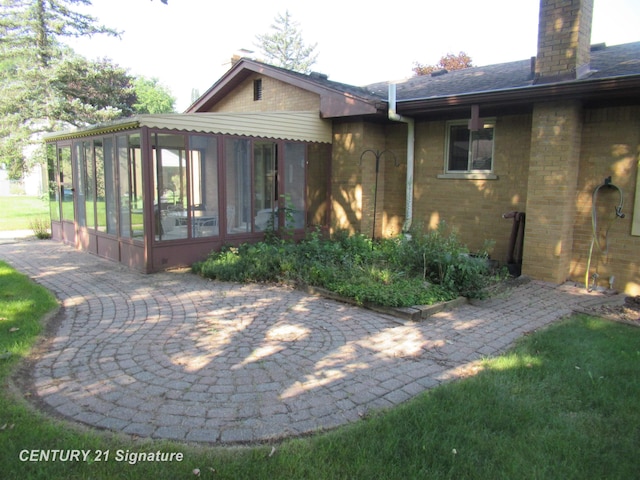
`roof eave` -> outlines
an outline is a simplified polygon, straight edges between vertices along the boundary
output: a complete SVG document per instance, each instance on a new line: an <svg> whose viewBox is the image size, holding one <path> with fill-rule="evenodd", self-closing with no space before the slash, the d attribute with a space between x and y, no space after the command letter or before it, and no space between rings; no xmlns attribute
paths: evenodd
<svg viewBox="0 0 640 480"><path fill-rule="evenodd" d="M263 74L275 79L319 95L320 99L320 114L322 118L332 118L336 117L374 114L378 112L377 103L368 99L302 79L296 75L290 75L280 69L246 59L242 59L228 71L206 92L187 109L184 113L195 113L209 111L211 107L223 98L232 90L253 73Z"/></svg>
<svg viewBox="0 0 640 480"><path fill-rule="evenodd" d="M434 113L459 108L467 107L474 104L497 106L529 105L543 101L552 101L560 99L586 99L629 96L637 98L640 94L640 75L631 75L626 76L592 80L582 80L570 82L527 86L508 89L469 93L439 97L401 100L397 101L397 112L406 115L417 115L427 113Z"/></svg>
<svg viewBox="0 0 640 480"><path fill-rule="evenodd" d="M84 137L114 133L121 131L135 129L140 127L140 117L131 117L119 121L115 121L111 123L92 126L70 130L50 133L43 136L43 140L46 142L52 142L80 138Z"/></svg>

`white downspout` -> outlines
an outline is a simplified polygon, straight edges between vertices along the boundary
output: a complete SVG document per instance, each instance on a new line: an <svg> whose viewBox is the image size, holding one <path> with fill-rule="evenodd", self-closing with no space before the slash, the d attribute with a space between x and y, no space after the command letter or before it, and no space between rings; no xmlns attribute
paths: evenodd
<svg viewBox="0 0 640 480"><path fill-rule="evenodd" d="M405 219L403 227L404 234L409 231L412 225L413 183L415 148L415 124L414 119L397 114L396 109L396 84L389 83L388 118L393 121L406 123L408 127L407 142L407 163L406 186L406 196Z"/></svg>

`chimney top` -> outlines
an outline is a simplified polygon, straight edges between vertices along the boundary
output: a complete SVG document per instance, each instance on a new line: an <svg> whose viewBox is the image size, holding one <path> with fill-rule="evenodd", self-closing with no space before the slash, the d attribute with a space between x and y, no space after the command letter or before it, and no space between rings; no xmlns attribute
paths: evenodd
<svg viewBox="0 0 640 480"><path fill-rule="evenodd" d="M540 0L540 7L538 37L538 49L535 68L535 83L548 83L560 81L574 80L583 76L589 72L591 27L593 14L593 0Z"/></svg>

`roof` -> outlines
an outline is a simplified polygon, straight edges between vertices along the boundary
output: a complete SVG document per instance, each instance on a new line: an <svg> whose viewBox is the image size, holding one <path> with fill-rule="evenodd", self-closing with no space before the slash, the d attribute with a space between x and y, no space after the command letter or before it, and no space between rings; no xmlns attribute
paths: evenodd
<svg viewBox="0 0 640 480"><path fill-rule="evenodd" d="M518 61L437 73L433 75L416 76L397 83L397 102L484 92L495 92L510 89L530 87L534 86L534 76L532 72L532 59ZM640 75L640 42L607 47L603 45L592 46L590 71L581 78L572 82L615 78L631 75ZM389 81L370 85L365 88L386 100Z"/></svg>
<svg viewBox="0 0 640 480"><path fill-rule="evenodd" d="M304 74L269 65L255 60L243 58L186 111L190 112L206 111L254 72L264 74L320 95L320 115L324 118L350 117L368 115L386 118L389 83L396 84L397 113L407 115L424 116L446 112L452 113L474 104L480 104L486 110L492 108L516 108L529 107L536 101L575 98L583 100L606 100L619 99L640 102L640 42L612 46L601 44L592 46L590 69L578 79L536 84L533 70L535 58L422 76L417 76L396 82L387 81L360 87L329 80L327 76L318 73Z"/></svg>
<svg viewBox="0 0 640 480"><path fill-rule="evenodd" d="M318 94L320 98L320 117L325 118L330 118L359 115L375 115L386 109L380 97L364 87L358 87L329 80L327 76L319 73L303 74L250 59L242 58L211 87L187 109L185 113L207 112L248 77L256 73L265 75L312 92Z"/></svg>
<svg viewBox="0 0 640 480"><path fill-rule="evenodd" d="M400 82L385 82L369 85L365 87L386 101L389 83L396 83L397 112L406 115L417 115L450 111L473 104L484 104L499 108L513 108L524 105L530 105L535 101L576 98L589 101L622 99L627 102L640 102L640 41L616 46L594 45L592 49L589 70L577 79L560 81L553 83L536 84L533 69L535 59L524 60L422 76L413 77Z"/></svg>
<svg viewBox="0 0 640 480"><path fill-rule="evenodd" d="M45 137L45 141L51 141L105 134L145 127L200 133L227 134L310 142L331 143L332 139L332 132L330 123L320 118L317 112L273 112L269 113L207 113L185 114L141 115L85 128L50 134Z"/></svg>

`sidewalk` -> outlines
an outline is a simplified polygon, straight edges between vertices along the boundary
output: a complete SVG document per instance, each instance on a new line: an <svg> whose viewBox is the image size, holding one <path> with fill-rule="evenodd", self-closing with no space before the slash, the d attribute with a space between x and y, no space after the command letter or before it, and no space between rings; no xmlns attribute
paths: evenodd
<svg viewBox="0 0 640 480"><path fill-rule="evenodd" d="M12 230L10 231L0 231L0 243L12 242L19 239L22 240L31 237L36 238L32 230Z"/></svg>
<svg viewBox="0 0 640 480"><path fill-rule="evenodd" d="M574 308L616 298L586 293L584 289L532 281L490 300L468 304L420 323L404 322L388 316L286 288L266 285L243 285L210 281L186 272L142 274L49 240L0 244L0 257L53 292L63 305L54 322L56 329L24 369L38 405L52 413L87 425L145 437L220 444L266 441L328 429L358 420L369 411L396 406L427 389L474 372L477 360L503 352L524 334L543 327L571 313Z"/></svg>

